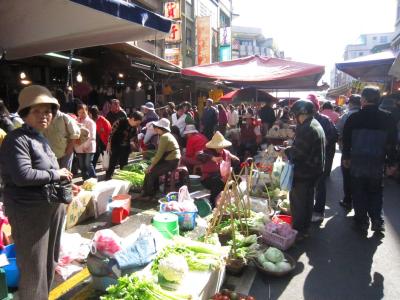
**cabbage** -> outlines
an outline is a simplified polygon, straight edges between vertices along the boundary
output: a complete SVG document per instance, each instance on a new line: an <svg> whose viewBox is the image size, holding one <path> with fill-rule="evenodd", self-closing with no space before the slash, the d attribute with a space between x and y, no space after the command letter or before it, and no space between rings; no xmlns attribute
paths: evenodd
<svg viewBox="0 0 400 300"><path fill-rule="evenodd" d="M263 264L263 268L267 270L268 271L273 272L277 272L277 268L275 264L271 262L267 261L266 260Z"/></svg>
<svg viewBox="0 0 400 300"><path fill-rule="evenodd" d="M283 261L278 263L277 262L276 267L278 272L285 272L290 271L291 267L291 265L287 262Z"/></svg>
<svg viewBox="0 0 400 300"><path fill-rule="evenodd" d="M264 255L259 255L257 258L258 262L263 265L266 261L266 260Z"/></svg>
<svg viewBox="0 0 400 300"><path fill-rule="evenodd" d="M158 268L159 272L160 275L168 281L179 283L181 282L183 277L185 276L189 269L188 265L184 256L172 254L160 260Z"/></svg>
<svg viewBox="0 0 400 300"><path fill-rule="evenodd" d="M273 247L269 247L265 253L265 258L269 261L276 263L280 262L284 260L284 256L282 252L278 249Z"/></svg>

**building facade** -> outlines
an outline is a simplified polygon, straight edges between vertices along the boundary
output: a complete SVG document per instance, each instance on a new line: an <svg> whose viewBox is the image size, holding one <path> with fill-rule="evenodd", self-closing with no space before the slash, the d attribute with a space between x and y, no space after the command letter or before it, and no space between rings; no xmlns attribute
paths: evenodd
<svg viewBox="0 0 400 300"><path fill-rule="evenodd" d="M284 53L278 50L274 42L273 38L267 38L262 34L262 28L250 27L232 26L232 59L234 59L254 55L267 56L284 58Z"/></svg>
<svg viewBox="0 0 400 300"><path fill-rule="evenodd" d="M391 41L391 45L392 49L396 51L400 50L400 0L397 0L397 10L395 26L395 32Z"/></svg>

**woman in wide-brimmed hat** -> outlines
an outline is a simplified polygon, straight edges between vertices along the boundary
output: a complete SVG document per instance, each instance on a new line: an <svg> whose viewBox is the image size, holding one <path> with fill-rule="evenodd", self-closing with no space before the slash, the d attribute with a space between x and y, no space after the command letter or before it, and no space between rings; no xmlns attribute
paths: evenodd
<svg viewBox="0 0 400 300"><path fill-rule="evenodd" d="M43 134L44 130L48 127L59 106L58 102L46 87L34 85L22 89L18 97L19 105L18 112L25 122L23 126L8 133L0 149L0 163L2 171L2 178L5 186L3 194L5 210L12 228L12 235L15 245L17 262L20 272L19 291L19 299L48 299L48 294L50 290L59 253L60 239L63 228L63 221L65 214L65 205L60 203L48 194L48 185L63 180L72 180L72 174L66 169L59 169L56 157Z"/></svg>
<svg viewBox="0 0 400 300"><path fill-rule="evenodd" d="M143 192L139 199L145 200L149 200L154 197L158 189L158 178L162 175L177 168L181 157L180 149L177 141L174 136L170 132L170 120L163 118L158 121L153 123L153 127L155 131L160 137L156 153L146 173L143 186Z"/></svg>
<svg viewBox="0 0 400 300"><path fill-rule="evenodd" d="M197 159L202 162L202 185L211 191L210 200L212 206L215 207L216 205L215 201L220 192L224 189L225 183L229 174L230 164L233 163L239 162L238 158L227 150L225 148L229 147L233 144L224 138L224 137L218 130L212 138L211 141L206 144L206 149L197 155ZM221 167L221 164L226 165Z"/></svg>

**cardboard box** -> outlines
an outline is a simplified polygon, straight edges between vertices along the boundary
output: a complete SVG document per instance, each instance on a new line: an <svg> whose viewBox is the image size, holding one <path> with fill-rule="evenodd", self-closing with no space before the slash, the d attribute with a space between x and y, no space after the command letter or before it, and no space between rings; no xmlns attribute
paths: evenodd
<svg viewBox="0 0 400 300"><path fill-rule="evenodd" d="M73 201L68 205L66 215L66 230L89 218L95 216L95 210L93 198L93 193L89 191L82 191L75 197L74 197Z"/></svg>

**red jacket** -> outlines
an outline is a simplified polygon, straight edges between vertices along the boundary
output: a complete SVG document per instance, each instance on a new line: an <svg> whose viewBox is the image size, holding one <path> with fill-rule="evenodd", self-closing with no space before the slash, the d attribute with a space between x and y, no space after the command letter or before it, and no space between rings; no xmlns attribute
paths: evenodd
<svg viewBox="0 0 400 300"><path fill-rule="evenodd" d="M219 115L218 122L219 120L219 125L226 125L228 122L228 115L226 111L225 110L221 110L219 111Z"/></svg>
<svg viewBox="0 0 400 300"><path fill-rule="evenodd" d="M99 134L101 141L105 144L103 145L107 146L110 133L111 133L111 124L105 117L101 116L99 116L96 122L96 126L97 134Z"/></svg>
<svg viewBox="0 0 400 300"><path fill-rule="evenodd" d="M208 141L208 140L204 135L200 133L197 133L188 138L186 146L186 157L191 158L196 158L197 152L205 150L205 146Z"/></svg>
<svg viewBox="0 0 400 300"><path fill-rule="evenodd" d="M220 163L217 163L212 160L212 158L217 156L213 150L209 149L205 149L204 151L199 153L197 157L202 163L202 178L203 180L213 175L213 174L217 174L220 175ZM226 161L233 156L231 154L228 150L224 149L223 150L220 156L225 161Z"/></svg>

